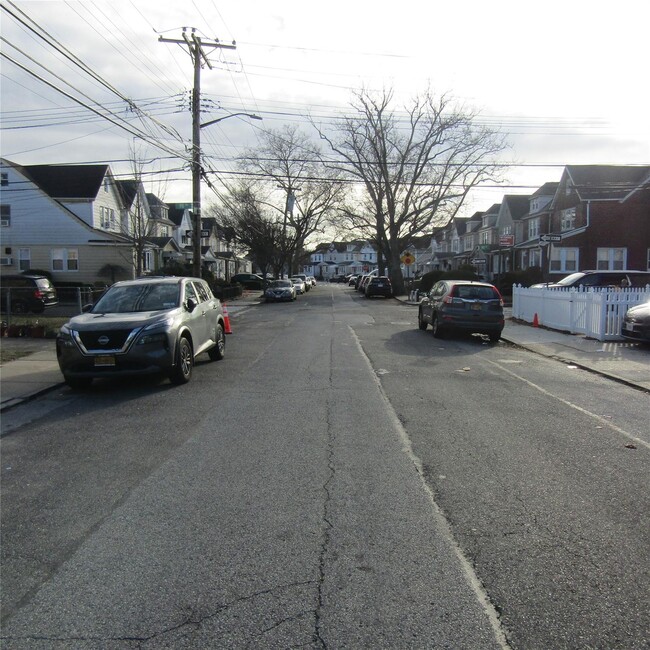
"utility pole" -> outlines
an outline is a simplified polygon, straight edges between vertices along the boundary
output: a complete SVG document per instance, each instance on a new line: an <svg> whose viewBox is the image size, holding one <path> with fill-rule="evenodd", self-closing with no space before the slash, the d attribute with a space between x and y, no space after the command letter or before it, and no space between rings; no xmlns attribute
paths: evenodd
<svg viewBox="0 0 650 650"><path fill-rule="evenodd" d="M201 190L200 185L202 170L201 164L200 121L200 84L202 63L213 69L204 48L219 49L236 49L236 44L222 44L219 40L205 41L196 35L196 29L191 27L191 36L187 35L187 28L183 27L182 39L170 39L159 37L159 42L174 43L187 46L194 66L194 77L192 99L192 198L194 218L193 229L193 274L197 277L202 277L201 270Z"/></svg>

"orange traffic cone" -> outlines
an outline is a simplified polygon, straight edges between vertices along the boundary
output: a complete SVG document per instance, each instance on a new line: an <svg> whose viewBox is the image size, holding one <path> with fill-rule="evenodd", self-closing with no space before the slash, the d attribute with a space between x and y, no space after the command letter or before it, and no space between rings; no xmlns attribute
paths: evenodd
<svg viewBox="0 0 650 650"><path fill-rule="evenodd" d="M225 328L225 334L232 334L232 330L231 328L230 321L227 309L225 302L222 306L223 308L223 313Z"/></svg>
<svg viewBox="0 0 650 650"><path fill-rule="evenodd" d="M533 323L533 327L539 327L539 325L538 314L536 313L534 314Z"/></svg>

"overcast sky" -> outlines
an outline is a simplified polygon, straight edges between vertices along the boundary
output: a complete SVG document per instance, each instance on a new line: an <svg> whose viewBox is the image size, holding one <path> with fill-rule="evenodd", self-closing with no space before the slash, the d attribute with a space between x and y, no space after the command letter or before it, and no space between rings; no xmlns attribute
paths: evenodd
<svg viewBox="0 0 650 650"><path fill-rule="evenodd" d="M181 39L183 27L194 28L203 39L238 43L235 50L211 50L212 69L204 68L201 79L206 121L239 111L258 114L263 122L236 117L202 130L203 149L213 169L226 172L235 168L233 160L245 147L255 147L260 130L294 123L310 131L308 115L327 128L348 111L352 90L394 88L400 102L430 87L436 94L447 92L507 134L511 147L503 161L512 162L505 185L475 192L464 214L487 208L506 194L529 194L546 181L558 181L564 164L650 164L650 85L648 81L650 2L641 0L610 2L573 0L534 2L436 1L331 0L321 3L298 1L140 0L28 1L2 0L2 55L1 68L2 156L20 164L108 162L118 174L129 174L128 154L135 141L151 172L149 189L168 201L191 201L190 173L180 158L192 140L188 92L192 86L192 64L186 47L158 41L159 37ZM78 58L75 64L54 50L54 41ZM130 129L126 131L77 102L92 107ZM146 117L129 108L124 96L145 112ZM45 81L74 97L76 101L47 85ZM203 202L214 199L206 187Z"/></svg>

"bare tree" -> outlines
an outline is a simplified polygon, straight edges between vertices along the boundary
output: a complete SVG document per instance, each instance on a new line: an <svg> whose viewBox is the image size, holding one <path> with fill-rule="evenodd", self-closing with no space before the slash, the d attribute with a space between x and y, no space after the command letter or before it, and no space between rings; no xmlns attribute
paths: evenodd
<svg viewBox="0 0 650 650"><path fill-rule="evenodd" d="M332 136L313 124L341 162L335 166L340 168L362 188L362 195L357 203L341 210L342 217L348 226L374 240L385 257L395 291L401 293L405 290L399 260L404 247L413 236L424 234L432 226L445 224L457 214L471 190L480 184L495 179L497 172L496 156L505 148L504 139L494 131L476 124L475 114L455 108L447 96L436 98L429 91L411 101L401 114L392 109L394 94L390 89L377 94L362 90L355 93L352 105L359 117L347 117Z"/></svg>
<svg viewBox="0 0 650 650"><path fill-rule="evenodd" d="M229 189L228 195L222 195L221 204L207 207L207 212L217 218L223 228L234 233L239 247L246 250L252 260L264 274L271 272L280 274L287 258L287 245L283 236L282 226L277 217L269 212L268 206L255 195L256 185L243 184Z"/></svg>
<svg viewBox="0 0 650 650"><path fill-rule="evenodd" d="M241 165L246 171L258 174L272 181L274 186L267 193L267 203L282 216L282 226L285 245L293 242L293 249L287 250L289 270L291 274L309 238L323 231L341 202L344 194L344 185L335 173L326 176L321 154L314 143L295 126L286 126L280 130L268 130L261 136L261 147L246 152Z"/></svg>

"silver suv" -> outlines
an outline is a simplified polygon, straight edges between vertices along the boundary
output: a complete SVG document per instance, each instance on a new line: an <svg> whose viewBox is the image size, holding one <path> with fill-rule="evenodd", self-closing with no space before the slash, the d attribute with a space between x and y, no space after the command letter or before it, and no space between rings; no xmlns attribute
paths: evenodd
<svg viewBox="0 0 650 650"><path fill-rule="evenodd" d="M84 313L73 318L62 327L56 341L58 363L67 384L75 389L87 386L94 378L161 373L167 375L175 385L190 381L195 358L206 351L212 360L221 360L225 353L225 324L221 303L212 293L206 282L197 278L175 277L141 279L114 283L95 304L84 307Z"/></svg>

